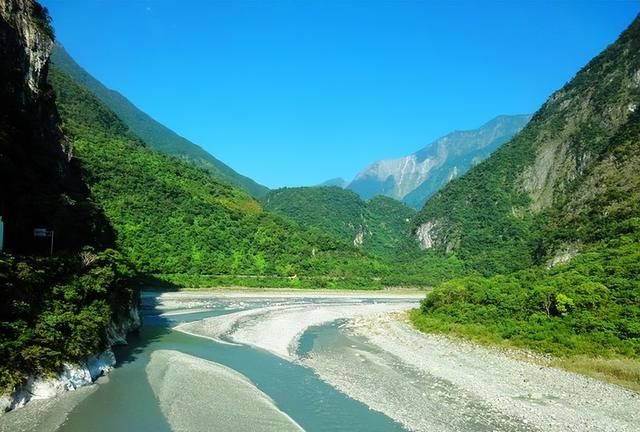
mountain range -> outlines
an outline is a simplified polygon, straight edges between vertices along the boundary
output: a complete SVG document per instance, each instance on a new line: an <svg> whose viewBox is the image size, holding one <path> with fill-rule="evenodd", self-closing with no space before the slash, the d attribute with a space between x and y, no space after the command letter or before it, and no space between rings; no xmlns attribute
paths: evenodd
<svg viewBox="0 0 640 432"><path fill-rule="evenodd" d="M365 200L377 195L385 195L402 201L412 207L419 209L433 194L450 181L466 173L468 169L482 161L500 146L508 141L521 130L532 116L526 115L502 115L491 120L477 129L466 131L456 131L438 139L417 152L398 159L376 161L358 174L346 187L356 192Z"/></svg>

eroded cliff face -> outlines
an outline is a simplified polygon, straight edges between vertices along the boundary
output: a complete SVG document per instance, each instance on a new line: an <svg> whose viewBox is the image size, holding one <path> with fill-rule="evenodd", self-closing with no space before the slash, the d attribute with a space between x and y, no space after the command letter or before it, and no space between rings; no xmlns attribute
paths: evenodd
<svg viewBox="0 0 640 432"><path fill-rule="evenodd" d="M640 85L638 78L640 72L637 55L632 52L637 49L638 41L629 36L628 32L620 40L583 69L572 83L554 94L543 107L544 112L549 113L546 119L547 129L538 134L533 144L536 154L535 160L520 174L518 186L528 193L530 200L529 210L535 213L553 205L563 198L571 184L581 177L589 174L588 169L601 155L604 146L627 121L637 108ZM579 84L587 80L594 80L596 85L586 87ZM603 61L607 57L612 60ZM637 21L633 26L638 27Z"/></svg>
<svg viewBox="0 0 640 432"><path fill-rule="evenodd" d="M0 0L0 101L0 182L2 186L0 194L0 211L6 224L5 245L7 249L22 253L31 251L34 244L32 230L35 225L51 225L50 218L58 213L52 201L62 193L69 182L69 167L70 151L65 147L58 127L59 121L52 92L46 82L49 56L53 46L46 10L30 0Z"/></svg>
<svg viewBox="0 0 640 432"><path fill-rule="evenodd" d="M0 46L3 78L10 78L3 82L10 82L11 85L3 87L3 91L14 93L14 97L6 99L7 103L12 101L25 108L41 107L42 103L42 96L46 89L46 79L49 57L53 48L53 42L45 9L33 1L27 0L0 0L0 16L4 19L0 23Z"/></svg>
<svg viewBox="0 0 640 432"><path fill-rule="evenodd" d="M78 161L74 160L71 145L62 135L54 93L47 81L49 58L53 48L52 32L47 11L36 2L29 0L0 0L0 101L0 185L0 213L5 223L5 249L16 254L46 254L48 250L41 240L33 237L33 229L39 227L54 230L56 234L56 250L74 251L83 245L108 246L113 237L99 211L90 202L87 188L83 181Z"/></svg>
<svg viewBox="0 0 640 432"><path fill-rule="evenodd" d="M49 242L44 244L33 236L33 228L40 227L55 231L56 244L55 255L66 255L59 263L67 263L66 258L79 255L85 246L100 250L113 245L113 234L100 209L92 203L82 177L79 162L73 158L71 147L62 135L54 94L47 81L49 59L53 46L53 34L46 9L32 0L0 0L0 117L0 213L5 223L5 247L8 254L1 257L49 255ZM115 361L112 351L108 348L102 353L96 353L80 364L65 364L57 377L24 375L25 382L10 394L0 395L0 413L23 405L31 399L46 398L91 382L98 376L109 371ZM38 314L43 306L23 301L19 294L28 292L28 282L23 287L21 278L11 278L14 268L7 264L3 269L3 281L10 280L2 292L5 304L3 319L19 321ZM102 336L106 346L125 342L126 334L140 326L136 295L118 302L122 313L112 314L113 321ZM43 283L37 295L42 298L51 287ZM3 370L13 368L21 373L25 372L18 365L11 364ZM69 277L76 271L72 265L68 264ZM10 332L5 332L2 337L18 337ZM12 309L13 304L22 305Z"/></svg>

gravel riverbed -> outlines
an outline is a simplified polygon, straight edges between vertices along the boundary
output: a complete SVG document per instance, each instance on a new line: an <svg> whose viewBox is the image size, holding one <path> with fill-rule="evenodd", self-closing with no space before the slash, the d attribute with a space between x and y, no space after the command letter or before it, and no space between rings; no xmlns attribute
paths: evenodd
<svg viewBox="0 0 640 432"><path fill-rule="evenodd" d="M350 320L343 330L349 336L363 339L377 349L358 350L359 346L350 346L340 351L316 352L307 362L326 381L353 397L403 423L408 429L438 431L482 430L576 432L594 431L603 432L636 432L640 430L640 396L636 393L583 376L542 365L539 357L534 355L529 361L471 343L445 337L419 332L397 314L369 315ZM361 364L358 368L339 367L350 355Z"/></svg>

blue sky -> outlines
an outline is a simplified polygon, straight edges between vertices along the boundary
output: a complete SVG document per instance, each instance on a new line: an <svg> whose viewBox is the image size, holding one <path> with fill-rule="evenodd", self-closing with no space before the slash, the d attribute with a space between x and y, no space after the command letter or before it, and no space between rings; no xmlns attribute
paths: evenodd
<svg viewBox="0 0 640 432"><path fill-rule="evenodd" d="M53 18L58 39L83 67L109 87L117 90L157 120L203 147L238 171L270 187L312 185L336 176L351 179L358 171L377 159L399 157L417 150L449 131L476 128L496 115L534 112L549 96L619 35L640 11L640 1L482 1L295 1L43 0Z"/></svg>

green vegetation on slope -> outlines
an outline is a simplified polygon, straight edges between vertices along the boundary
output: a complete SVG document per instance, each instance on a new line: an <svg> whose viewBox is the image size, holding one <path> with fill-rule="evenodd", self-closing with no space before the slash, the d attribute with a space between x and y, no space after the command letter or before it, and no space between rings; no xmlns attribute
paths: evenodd
<svg viewBox="0 0 640 432"><path fill-rule="evenodd" d="M128 307L137 304L137 292L132 287L131 280L134 275L130 267L119 253L109 249L96 254L90 249L84 249L79 255L53 258L16 257L0 253L0 295L4 299L0 306L0 393L12 390L24 381L26 375L51 375L61 371L63 362L84 362L89 356L99 353L106 348L106 331L111 322L119 322L129 316Z"/></svg>
<svg viewBox="0 0 640 432"><path fill-rule="evenodd" d="M352 247L321 233L305 230L293 223L263 211L260 205L244 192L214 179L207 171L175 158L150 150L132 134L119 118L88 91L54 67L50 75L65 129L73 141L75 154L82 164L85 180L90 188L92 198L101 205L116 234L118 246L140 272L166 275L184 274L209 276L213 275L288 276L322 276L328 278L371 278L386 272L386 267ZM299 281L286 279L294 286ZM181 280L167 275L168 280Z"/></svg>
<svg viewBox="0 0 640 432"><path fill-rule="evenodd" d="M489 342L504 342L566 357L559 365L640 389L640 249L640 173L640 81L640 18L614 44L593 60L564 88L554 94L519 135L462 178L454 181L427 203L417 218L415 226L427 230L434 247L426 252L423 259L439 255L461 258L466 276L445 282L423 301L420 311L413 314L413 322L422 330L450 332Z"/></svg>
<svg viewBox="0 0 640 432"><path fill-rule="evenodd" d="M268 193L268 188L257 183L251 179L236 172L231 168L215 158L201 147L178 135L140 110L121 94L107 88L77 64L61 46L55 45L52 57L53 63L77 82L87 87L103 103L116 113L129 128L150 147L167 154L177 156L207 170L219 179L239 187L255 197L260 197Z"/></svg>
<svg viewBox="0 0 640 432"><path fill-rule="evenodd" d="M488 278L473 276L451 280L437 287L422 303L421 314L414 317L416 324L424 330L449 331L496 341L507 340L516 346L529 347L542 351L561 355L580 354L595 356L619 355L640 358L640 233L640 217L627 222L628 234L592 247L568 263L549 269L533 268L506 275L499 275Z"/></svg>
<svg viewBox="0 0 640 432"><path fill-rule="evenodd" d="M397 247L407 234L410 219L414 216L415 212L400 202L388 197L378 196L365 203L355 192L336 187L299 187L297 188L285 188L272 191L262 200L265 209L286 217L305 227L329 234L345 242L364 247L366 251L382 256L388 256L394 253Z"/></svg>
<svg viewBox="0 0 640 432"><path fill-rule="evenodd" d="M426 223L432 223L431 237L434 241L433 249L441 253L455 253L478 272L488 275L519 270L541 262L560 245L550 241L553 234L542 229L551 221L555 231L565 231L566 241L580 240L588 230L583 224L592 219L589 212L594 215L608 207L626 207L624 193L603 195L598 192L600 185L589 183L606 162L603 157L615 147L621 150L616 137L637 120L637 113L632 115L632 109L640 104L640 87L637 82L637 72L640 68L640 23L637 19L617 42L593 60L564 88L554 94L535 115L522 132L463 177L453 181L427 203L415 220L414 230ZM610 177L612 182L633 182L637 174L632 171L622 172L611 169L615 175ZM557 216L571 213L586 215L581 222L565 217L558 221ZM600 197L599 203L585 198L593 193ZM580 198L579 190L587 196Z"/></svg>

